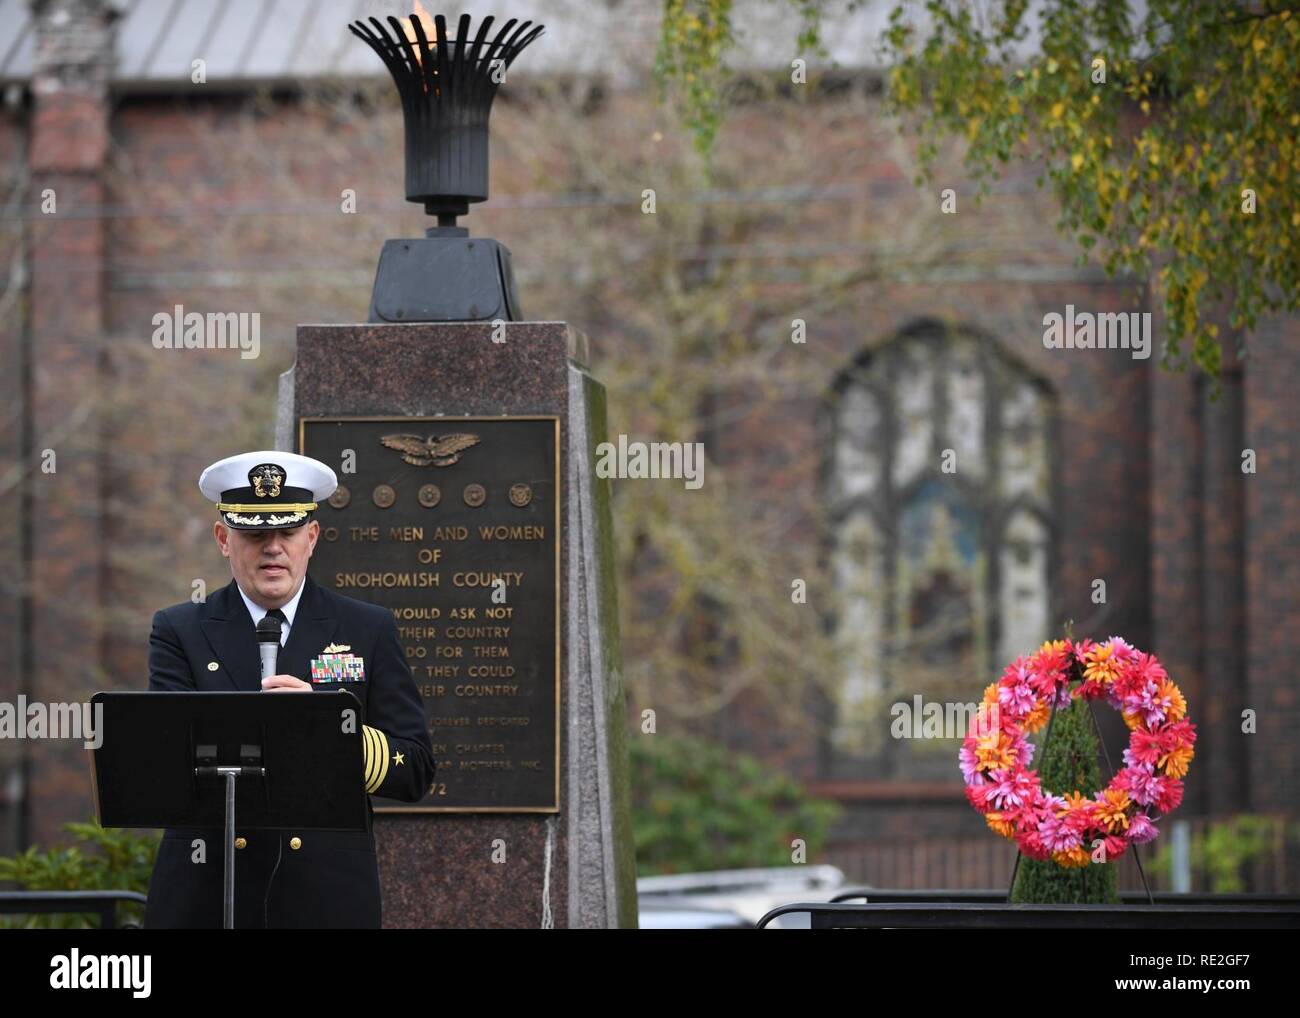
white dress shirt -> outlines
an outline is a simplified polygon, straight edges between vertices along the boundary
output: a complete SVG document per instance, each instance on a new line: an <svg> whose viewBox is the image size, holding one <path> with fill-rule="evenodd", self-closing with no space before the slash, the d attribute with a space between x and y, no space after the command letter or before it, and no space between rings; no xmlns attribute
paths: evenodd
<svg viewBox="0 0 1300 1018"><path fill-rule="evenodd" d="M305 573L303 579L291 600L280 608L285 616L285 621L281 623L281 648L286 645L289 632L293 623L297 606L305 586ZM237 587L251 616L255 628L269 610L252 601L237 583Z"/></svg>

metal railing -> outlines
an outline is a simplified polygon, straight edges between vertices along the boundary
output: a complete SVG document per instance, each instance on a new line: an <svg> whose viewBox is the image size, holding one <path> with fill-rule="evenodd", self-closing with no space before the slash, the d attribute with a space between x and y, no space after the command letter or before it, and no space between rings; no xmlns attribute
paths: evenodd
<svg viewBox="0 0 1300 1018"><path fill-rule="evenodd" d="M891 889L887 890L861 887L843 889L828 900L833 904L860 898L877 903L956 903L987 904L1008 903L1006 890L991 889L921 890ZM1181 904L1198 905L1221 904L1266 904L1289 905L1300 909L1300 896L1275 895L1251 893L1181 893L1165 891L1154 891L1151 896L1155 904ZM1148 904L1147 893L1140 891L1120 891L1120 903L1126 905Z"/></svg>
<svg viewBox="0 0 1300 1018"><path fill-rule="evenodd" d="M1006 904L1004 892L872 892L862 892L877 900L857 904L844 901L791 903L770 910L755 925L761 930L778 917L793 913L809 913L811 929L853 928L888 929L1191 929L1214 930L1257 929L1300 929L1300 900L1248 895L1179 896L1176 904L1162 894L1156 904L1128 903L1117 905L1068 905Z"/></svg>
<svg viewBox="0 0 1300 1018"><path fill-rule="evenodd" d="M147 901L146 895L136 892L121 890L68 890L64 891L0 891L0 914L11 915L50 914L90 914L98 916L100 929L118 928L119 906L126 901L144 905Z"/></svg>

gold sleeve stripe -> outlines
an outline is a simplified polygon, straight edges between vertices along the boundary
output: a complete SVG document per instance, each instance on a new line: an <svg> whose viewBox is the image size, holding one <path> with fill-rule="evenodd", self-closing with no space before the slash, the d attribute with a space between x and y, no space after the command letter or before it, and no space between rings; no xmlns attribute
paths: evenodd
<svg viewBox="0 0 1300 1018"><path fill-rule="evenodd" d="M373 737L373 730L368 726L363 725L364 773L366 791L370 791L374 776L378 770L378 761L376 760L375 741Z"/></svg>
<svg viewBox="0 0 1300 1018"><path fill-rule="evenodd" d="M379 774L375 784L375 790L378 790L382 785L386 777L389 765L389 750L387 738L383 732L377 729L373 730L380 749L379 757L381 765Z"/></svg>
<svg viewBox="0 0 1300 1018"><path fill-rule="evenodd" d="M367 771L367 792L373 793L381 787L386 777L389 761L387 738L383 732L369 726L362 727L372 738L376 757L377 771L373 776L369 767Z"/></svg>
<svg viewBox="0 0 1300 1018"><path fill-rule="evenodd" d="M378 730L368 726L363 726L369 740L370 748L367 772L366 790L371 793L380 781L380 773L383 760L383 748L380 743Z"/></svg>

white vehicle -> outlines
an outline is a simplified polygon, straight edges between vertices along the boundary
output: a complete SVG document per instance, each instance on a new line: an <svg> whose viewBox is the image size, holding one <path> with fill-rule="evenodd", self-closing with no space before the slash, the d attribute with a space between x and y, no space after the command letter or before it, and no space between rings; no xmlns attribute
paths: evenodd
<svg viewBox="0 0 1300 1018"><path fill-rule="evenodd" d="M829 901L846 884L843 872L830 864L730 870L643 877L637 880L640 928L735 928L738 924L752 929L759 919L774 907L793 902ZM782 917L769 924L769 928L808 928L809 918L805 912Z"/></svg>

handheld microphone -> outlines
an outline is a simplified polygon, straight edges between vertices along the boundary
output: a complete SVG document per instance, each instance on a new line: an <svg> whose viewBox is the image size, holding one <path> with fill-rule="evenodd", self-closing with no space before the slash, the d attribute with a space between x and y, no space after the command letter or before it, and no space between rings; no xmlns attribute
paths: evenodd
<svg viewBox="0 0 1300 1018"><path fill-rule="evenodd" d="M278 653L280 649L281 629L282 622L278 619L266 614L257 624L256 633L259 646L261 669L261 678L265 679L276 674Z"/></svg>

